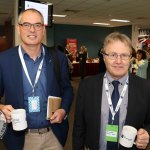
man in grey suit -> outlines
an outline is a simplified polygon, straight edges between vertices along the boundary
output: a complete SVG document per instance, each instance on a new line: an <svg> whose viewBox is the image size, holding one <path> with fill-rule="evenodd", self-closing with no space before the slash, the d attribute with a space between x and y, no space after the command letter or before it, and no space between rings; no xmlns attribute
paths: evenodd
<svg viewBox="0 0 150 150"><path fill-rule="evenodd" d="M122 129L124 125L128 125L132 126L137 129L137 136L135 141L135 145L130 149L134 150L139 149L145 149L149 143L150 125L150 82L146 80L136 76L129 74L128 71L130 64L130 60L132 51L130 39L124 34L114 32L109 35L105 38L104 45L102 52L104 57L104 61L106 66L106 73L87 78L82 81L79 86L77 101L76 105L74 125L73 132L73 150L84 150L85 147L90 150L122 150L129 149L124 147L119 144L119 139L121 135ZM114 98L110 97L115 89L114 82L118 84L117 87L118 91L116 95L118 96L118 100L114 108Z"/></svg>

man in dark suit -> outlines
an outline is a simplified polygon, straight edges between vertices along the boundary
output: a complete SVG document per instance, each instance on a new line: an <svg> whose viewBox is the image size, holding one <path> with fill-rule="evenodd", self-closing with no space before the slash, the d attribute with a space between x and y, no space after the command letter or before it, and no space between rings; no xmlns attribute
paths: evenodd
<svg viewBox="0 0 150 150"><path fill-rule="evenodd" d="M6 133L3 140L7 150L25 150L34 149L32 150L49 149L62 150L65 144L67 136L68 128L68 122L67 118L73 98L73 93L71 85L69 80L67 64L67 60L65 55L59 51L55 51L58 57L60 72L60 77L59 82L56 77L56 73L54 70L54 60L52 59L52 55L48 52L48 48L41 43L43 37L45 33L45 29L44 22L42 14L38 11L34 9L29 9L22 12L19 16L17 29L20 36L21 41L21 45L10 49L0 54L0 97L5 96L5 104L0 103L0 110L4 113L7 120L8 126ZM28 129L21 131L15 131L12 129L11 118L11 113L13 109L17 109L19 108L23 108L26 110ZM62 98L61 107L55 111L50 120L46 120L47 108L47 102L48 96L54 96Z"/></svg>
<svg viewBox="0 0 150 150"><path fill-rule="evenodd" d="M150 125L150 82L146 80L128 73L129 65L130 67L131 49L131 41L126 35L115 32L108 35L105 39L104 43L103 52L104 59L106 66L106 73L87 78L82 81L79 86L78 95L76 106L74 125L73 132L73 150L84 150L85 146L89 150L123 150L130 149L134 150L139 149L145 149L149 143ZM135 141L135 145L131 148L125 148L119 144L119 139L121 135L122 129L124 125L128 125L132 126L137 129L137 136ZM116 95L114 99L113 92L116 88L118 90ZM114 103L117 96L119 96L116 106L114 108ZM115 89L114 83L114 82L118 84Z"/></svg>
<svg viewBox="0 0 150 150"><path fill-rule="evenodd" d="M98 52L99 62L99 73L102 73L106 71L106 67L104 61L102 52L101 49L102 51L101 47Z"/></svg>
<svg viewBox="0 0 150 150"><path fill-rule="evenodd" d="M79 54L78 58L79 56L79 73L81 77L82 80L85 76L86 74L86 67L87 53L87 49L83 44L80 48Z"/></svg>

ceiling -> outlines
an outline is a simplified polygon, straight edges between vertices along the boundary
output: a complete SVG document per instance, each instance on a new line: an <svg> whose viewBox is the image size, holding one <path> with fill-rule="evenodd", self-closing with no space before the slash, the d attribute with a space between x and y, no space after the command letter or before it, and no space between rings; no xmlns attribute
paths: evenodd
<svg viewBox="0 0 150 150"><path fill-rule="evenodd" d="M126 25L136 25L143 29L145 28L149 29L150 27L150 0L42 0L48 2L53 3L54 9L53 11L55 15L56 14L67 15L67 17L63 18L58 18L54 17L54 23L59 24L65 24L84 25L93 26L92 22L97 22L108 23L111 25L107 27L123 26ZM0 0L0 24L2 25L7 20L14 17L14 1L16 0ZM111 19L126 19L132 21L129 23L114 22L108 21Z"/></svg>

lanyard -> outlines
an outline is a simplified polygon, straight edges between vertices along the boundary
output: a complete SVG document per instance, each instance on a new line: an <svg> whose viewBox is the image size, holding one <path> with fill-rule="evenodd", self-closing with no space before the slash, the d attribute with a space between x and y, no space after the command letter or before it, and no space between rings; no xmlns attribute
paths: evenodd
<svg viewBox="0 0 150 150"><path fill-rule="evenodd" d="M34 85L32 84L28 71L24 60L23 55L21 51L21 46L19 46L18 51L21 62L26 76L32 88L32 93L34 97L34 90L35 86L37 83L39 79L41 72L43 64L45 52L44 47L43 48L43 58L40 63L37 71L35 80Z"/></svg>
<svg viewBox="0 0 150 150"><path fill-rule="evenodd" d="M112 116L112 124L114 120L114 118L119 109L121 104L126 91L128 86L128 79L127 77L126 82L124 86L120 96L117 104L115 110L113 108L112 102L109 89L108 85L108 81L105 73L104 79L105 89L108 101L109 106Z"/></svg>

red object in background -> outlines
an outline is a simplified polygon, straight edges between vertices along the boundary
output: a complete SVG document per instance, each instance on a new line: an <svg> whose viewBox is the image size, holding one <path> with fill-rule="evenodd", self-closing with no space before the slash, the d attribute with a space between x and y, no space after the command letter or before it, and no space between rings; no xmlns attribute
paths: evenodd
<svg viewBox="0 0 150 150"><path fill-rule="evenodd" d="M149 38L143 43L147 48L147 50L150 50L150 38Z"/></svg>
<svg viewBox="0 0 150 150"><path fill-rule="evenodd" d="M70 49L72 52L73 53L72 56L75 60L76 56L77 48L77 39L72 39L68 38L66 41L66 45L69 45L70 47Z"/></svg>

